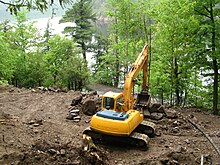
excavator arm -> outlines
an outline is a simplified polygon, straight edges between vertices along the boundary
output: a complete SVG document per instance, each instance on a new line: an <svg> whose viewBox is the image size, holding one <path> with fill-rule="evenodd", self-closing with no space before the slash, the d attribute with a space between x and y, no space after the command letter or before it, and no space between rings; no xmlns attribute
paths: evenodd
<svg viewBox="0 0 220 165"><path fill-rule="evenodd" d="M147 91L147 80L148 74L147 76L148 70L148 45L146 44L136 60L132 65L132 66L129 72L126 77L126 81L125 81L123 94L124 104L123 109L124 111L128 111L129 109L133 109L134 103L134 98L132 94L132 91L134 86L134 82L136 79L140 71L143 70L142 90L143 91Z"/></svg>

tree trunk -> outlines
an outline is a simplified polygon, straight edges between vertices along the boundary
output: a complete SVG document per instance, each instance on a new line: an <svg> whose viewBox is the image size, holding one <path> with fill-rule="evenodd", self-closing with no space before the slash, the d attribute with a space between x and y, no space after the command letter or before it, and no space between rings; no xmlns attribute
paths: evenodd
<svg viewBox="0 0 220 165"><path fill-rule="evenodd" d="M213 12L213 5L211 0L210 5L210 17L212 24L212 33L211 31L212 37L212 51L213 59L212 63L213 62L214 78L213 95L213 114L218 114L218 67L217 60L215 56L216 39L215 22Z"/></svg>
<svg viewBox="0 0 220 165"><path fill-rule="evenodd" d="M119 75L120 77L119 72L119 61L118 50L117 48L115 52L116 60L116 65L115 63L116 70L116 74L114 80L114 87L116 87L117 89L119 82ZM118 31L116 28L115 37L115 43L118 44ZM115 18L115 23L117 26L117 18Z"/></svg>
<svg viewBox="0 0 220 165"><path fill-rule="evenodd" d="M187 89L185 87L185 95L183 101L182 107L185 107L187 98Z"/></svg>
<svg viewBox="0 0 220 165"><path fill-rule="evenodd" d="M213 61L214 75L214 84L213 89L214 87L213 96L213 114L217 115L218 113L218 68L217 61L215 58Z"/></svg>
<svg viewBox="0 0 220 165"><path fill-rule="evenodd" d="M86 46L84 42L83 41L81 45L83 57L86 62Z"/></svg>
<svg viewBox="0 0 220 165"><path fill-rule="evenodd" d="M176 103L178 107L180 103L180 95L179 86L178 71L178 66L177 59L178 58L174 57L174 73L175 81L174 79L175 84L175 88L176 98L176 100L177 98Z"/></svg>
<svg viewBox="0 0 220 165"><path fill-rule="evenodd" d="M150 31L149 44L149 57L148 70L148 80L147 85L148 83L148 88L150 88L150 78L151 64L151 59L152 57L151 44L152 46L151 41L151 28L150 26Z"/></svg>

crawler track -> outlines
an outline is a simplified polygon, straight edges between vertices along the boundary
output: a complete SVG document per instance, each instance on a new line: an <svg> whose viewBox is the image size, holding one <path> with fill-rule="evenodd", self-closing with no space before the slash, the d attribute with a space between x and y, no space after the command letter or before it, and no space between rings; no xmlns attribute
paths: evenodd
<svg viewBox="0 0 220 165"><path fill-rule="evenodd" d="M89 127L84 130L83 134L85 134L91 137L94 143L114 144L124 145L132 147L136 147L140 149L141 150L147 150L150 139L148 136L148 135L137 132L132 132L130 136L115 136L104 134L91 130L90 127Z"/></svg>
<svg viewBox="0 0 220 165"><path fill-rule="evenodd" d="M154 123L147 121L143 120L145 121L140 122L142 123L138 125L138 127L133 131L136 132L147 135L150 137L154 137L155 136L155 132L156 126Z"/></svg>

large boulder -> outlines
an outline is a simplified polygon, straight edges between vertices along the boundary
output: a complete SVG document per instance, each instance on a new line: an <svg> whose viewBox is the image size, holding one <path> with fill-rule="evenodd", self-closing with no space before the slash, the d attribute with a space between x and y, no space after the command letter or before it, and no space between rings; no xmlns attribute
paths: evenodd
<svg viewBox="0 0 220 165"><path fill-rule="evenodd" d="M95 100L89 98L85 99L82 103L82 112L86 115L90 115L88 116L94 115L97 111L96 104Z"/></svg>
<svg viewBox="0 0 220 165"><path fill-rule="evenodd" d="M167 109L166 112L166 117L169 119L173 119L178 118L177 112L173 109Z"/></svg>
<svg viewBox="0 0 220 165"><path fill-rule="evenodd" d="M151 114L152 113L156 113L154 112L159 113L165 113L165 109L163 105L159 103L155 103L151 105L149 110Z"/></svg>
<svg viewBox="0 0 220 165"><path fill-rule="evenodd" d="M150 118L154 120L161 120L163 117L164 116L163 113L158 113L154 112L150 114Z"/></svg>

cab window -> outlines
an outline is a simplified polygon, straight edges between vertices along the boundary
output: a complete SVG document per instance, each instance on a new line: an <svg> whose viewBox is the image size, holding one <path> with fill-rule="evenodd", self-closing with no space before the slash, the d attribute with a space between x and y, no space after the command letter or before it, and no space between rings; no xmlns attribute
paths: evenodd
<svg viewBox="0 0 220 165"><path fill-rule="evenodd" d="M114 99L112 98L106 97L105 96L104 101L103 105L104 103L103 107L107 109L114 109Z"/></svg>

